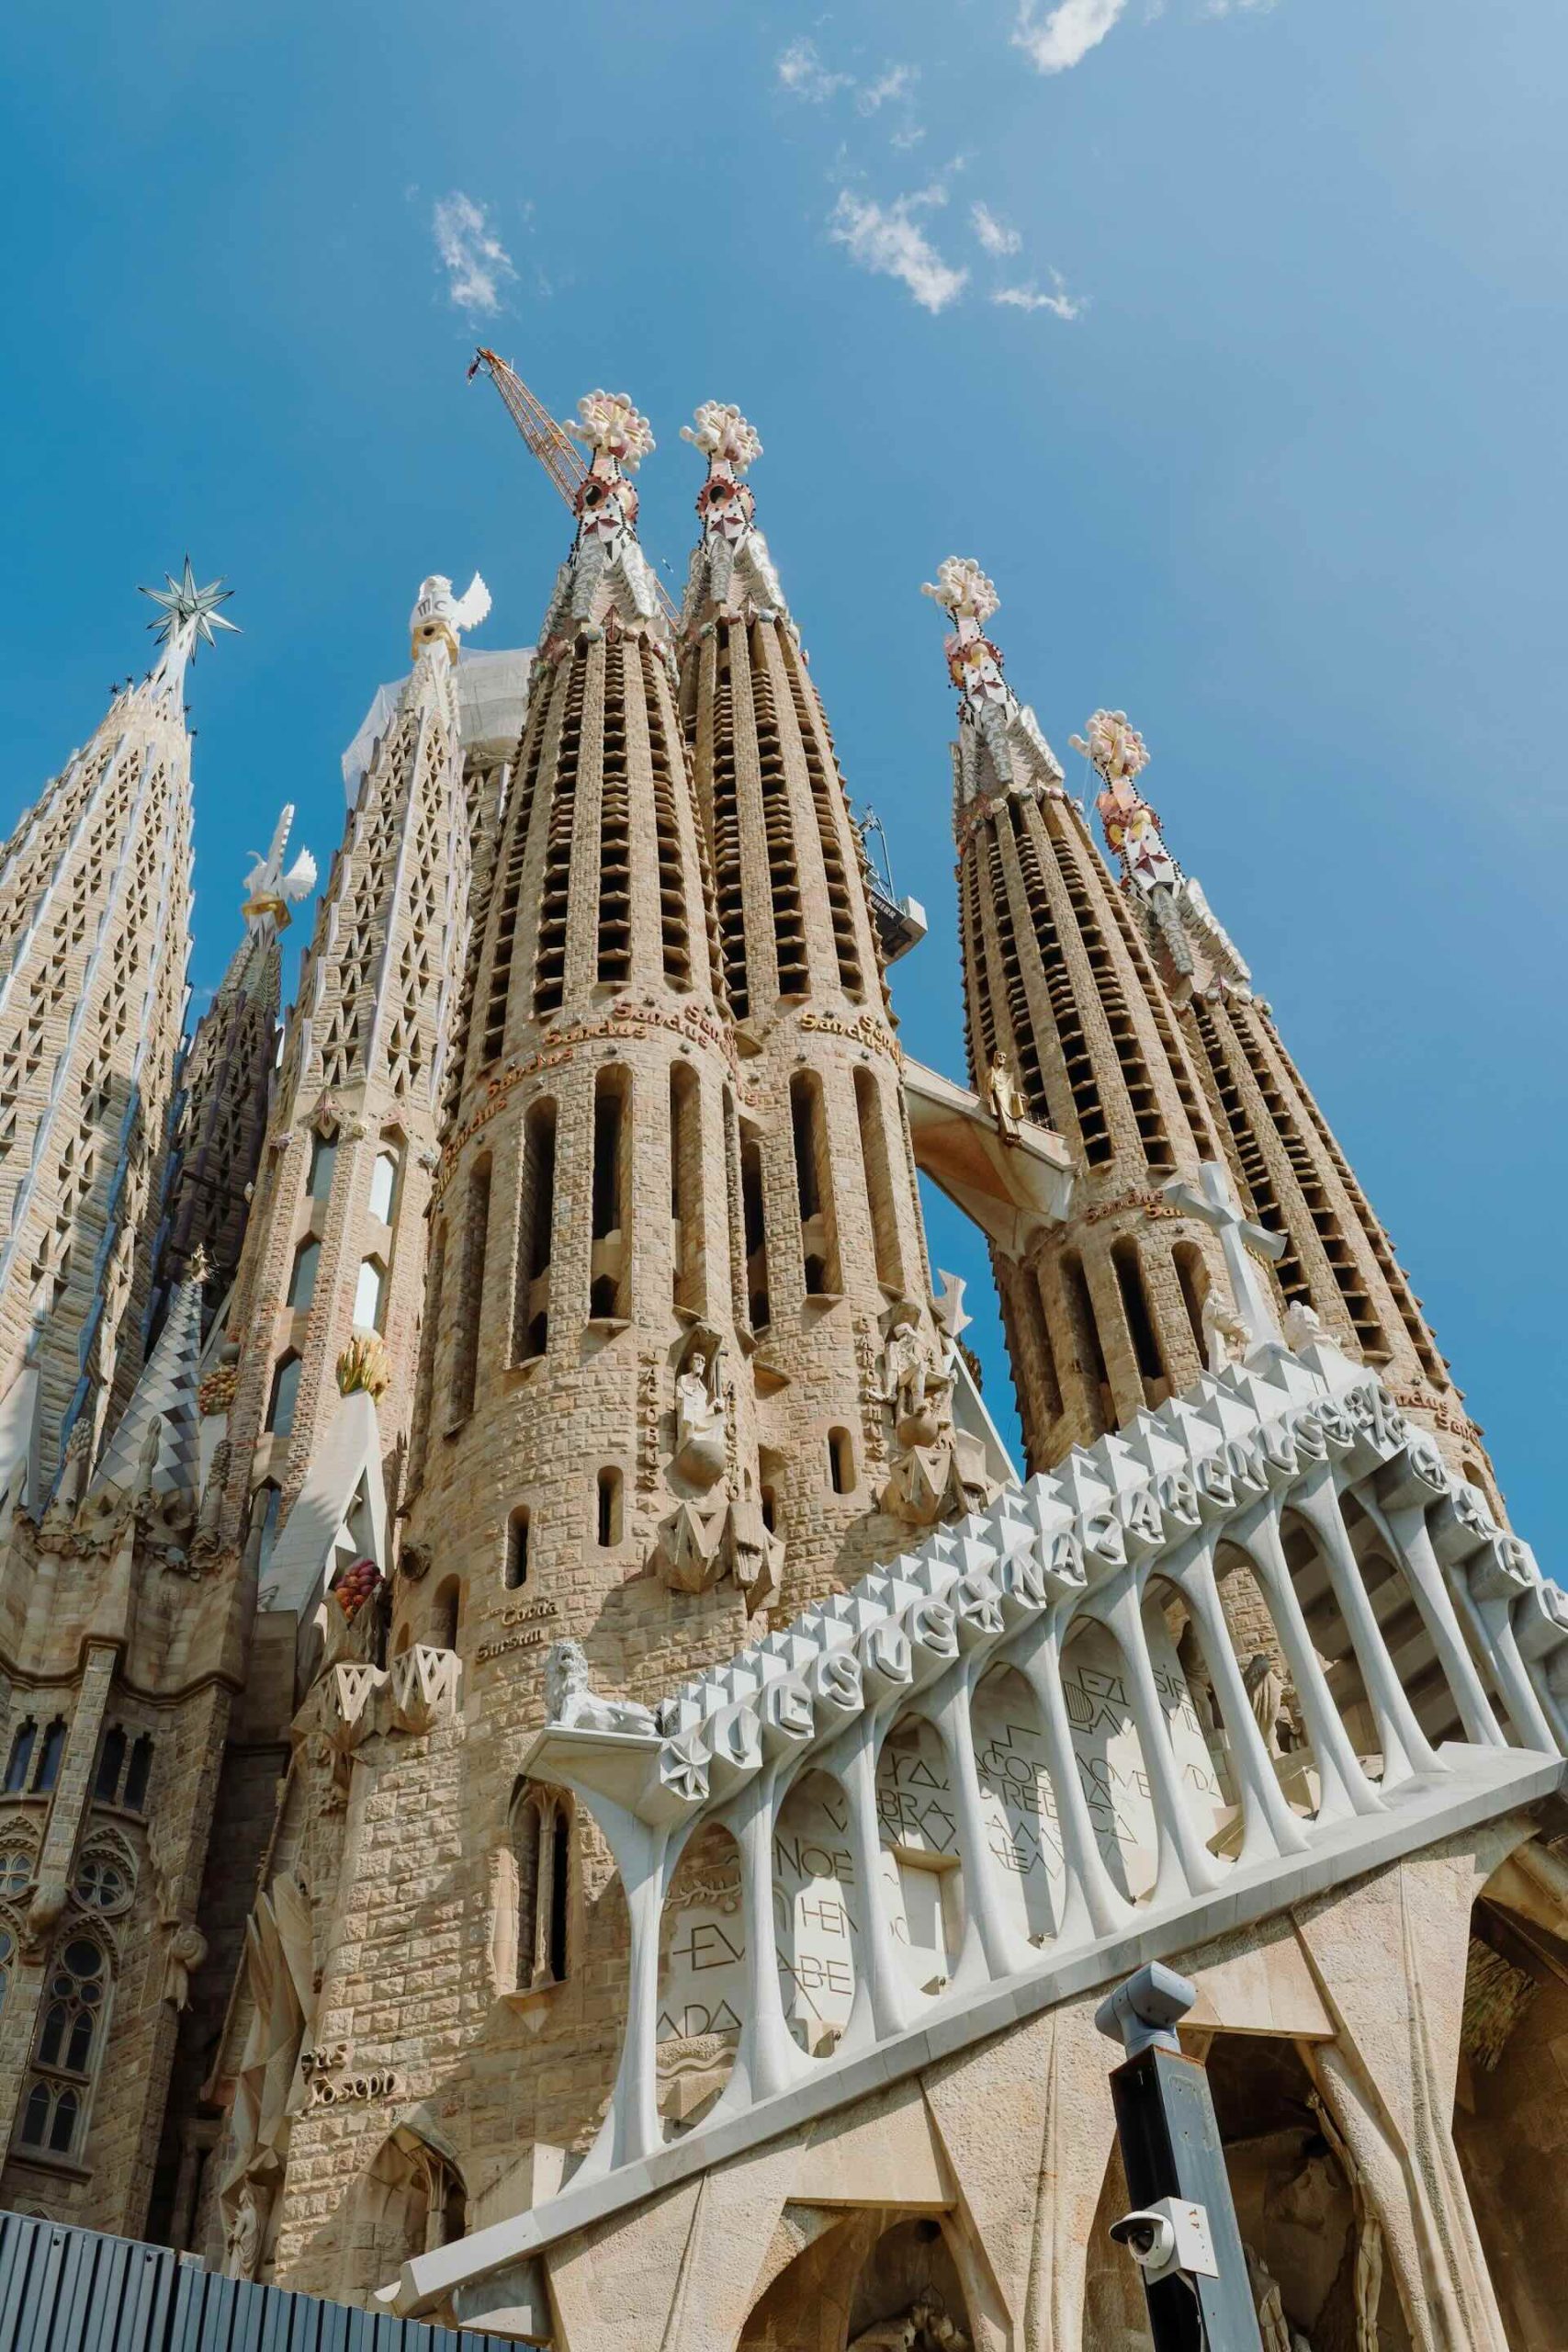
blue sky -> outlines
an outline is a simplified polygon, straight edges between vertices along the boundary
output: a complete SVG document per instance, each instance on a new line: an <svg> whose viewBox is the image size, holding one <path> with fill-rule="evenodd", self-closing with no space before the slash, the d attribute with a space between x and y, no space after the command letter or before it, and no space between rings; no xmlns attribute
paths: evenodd
<svg viewBox="0 0 1568 2352"><path fill-rule="evenodd" d="M642 471L645 540L681 571L700 468L677 429L704 397L739 401L762 432L759 504L828 703L852 790L888 821L898 885L926 900L931 936L896 975L908 1044L950 1069L961 1066L941 621L916 592L945 553L974 553L998 580L1010 673L1060 752L1097 703L1125 707L1153 747L1147 783L1175 851L1204 881L1389 1226L1491 1441L1520 1527L1546 1545L1553 1407L1563 1387L1562 912L1563 238L1568 19L1551 0L867 0L821 14L783 6L379 5L75 6L7 12L0 169L9 235L0 438L12 578L0 662L6 825L97 720L108 684L147 658L135 586L181 560L229 576L243 630L197 662L197 988L210 988L233 944L243 861L286 797L324 865L343 822L337 754L406 653L405 616L423 572L484 571L496 602L479 645L531 639L569 525L486 385L462 382L471 345L493 341L559 413L595 383L633 392L661 444ZM932 1237L941 1261L979 1274L984 1261L945 1213ZM993 1401L1009 1396L991 1318L980 1315Z"/></svg>

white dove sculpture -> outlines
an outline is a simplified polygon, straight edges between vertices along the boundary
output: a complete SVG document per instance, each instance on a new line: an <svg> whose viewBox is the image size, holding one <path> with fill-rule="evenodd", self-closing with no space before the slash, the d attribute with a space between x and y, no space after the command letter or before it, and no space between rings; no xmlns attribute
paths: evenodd
<svg viewBox="0 0 1568 2352"><path fill-rule="evenodd" d="M409 619L414 656L437 637L446 637L455 654L457 637L479 625L491 611L491 596L481 576L476 571L462 597L454 595L452 580L445 575L430 575L422 582L416 604Z"/></svg>
<svg viewBox="0 0 1568 2352"><path fill-rule="evenodd" d="M316 861L308 848L300 850L292 865L285 873L283 862L295 811L292 803L283 807L267 854L249 853L254 862L246 878L243 911L248 927L254 931L269 922L279 931L289 923L288 906L308 897L316 885L318 871Z"/></svg>

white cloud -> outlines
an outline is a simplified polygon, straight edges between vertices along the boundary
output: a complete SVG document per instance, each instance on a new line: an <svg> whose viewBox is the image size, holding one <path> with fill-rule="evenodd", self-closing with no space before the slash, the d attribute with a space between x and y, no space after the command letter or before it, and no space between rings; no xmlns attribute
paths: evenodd
<svg viewBox="0 0 1568 2352"><path fill-rule="evenodd" d="M1038 71L1045 74L1070 69L1106 37L1125 11L1126 0L1058 0L1041 22L1036 0L1023 0L1013 42L1026 51Z"/></svg>
<svg viewBox="0 0 1568 2352"><path fill-rule="evenodd" d="M446 273L448 296L455 306L473 315L493 315L502 309L501 286L517 276L510 255L490 224L487 208L459 190L435 202L432 228L441 266Z"/></svg>
<svg viewBox="0 0 1568 2352"><path fill-rule="evenodd" d="M944 203L945 192L940 186L898 198L886 208L848 190L841 192L829 223L830 237L846 247L853 262L869 272L890 276L905 285L917 303L935 315L958 298L968 279L967 270L952 268L934 249L914 215L919 210Z"/></svg>
<svg viewBox="0 0 1568 2352"><path fill-rule="evenodd" d="M888 67L877 80L863 86L856 101L858 110L866 115L874 113L886 104L908 99L919 78L919 68L907 62Z"/></svg>
<svg viewBox="0 0 1568 2352"><path fill-rule="evenodd" d="M926 136L925 127L916 122L910 122L890 134L890 145L896 150L906 152L919 144Z"/></svg>
<svg viewBox="0 0 1568 2352"><path fill-rule="evenodd" d="M1201 11L1205 17L1215 18L1244 12L1269 13L1276 4L1276 0L1205 0Z"/></svg>
<svg viewBox="0 0 1568 2352"><path fill-rule="evenodd" d="M827 70L812 40L802 36L787 45L775 61L776 80L784 90L813 104L821 104L852 84L853 76Z"/></svg>
<svg viewBox="0 0 1568 2352"><path fill-rule="evenodd" d="M1069 296L1060 272L1054 269L1050 272L1053 287L1051 293L1042 292L1034 283L999 288L990 297L993 303L1031 312L1045 311L1065 321L1077 320L1087 306L1084 299Z"/></svg>
<svg viewBox="0 0 1568 2352"><path fill-rule="evenodd" d="M976 235L984 251L995 256L1016 254L1021 248L1021 233L1001 221L984 202L976 200L970 208L970 219Z"/></svg>

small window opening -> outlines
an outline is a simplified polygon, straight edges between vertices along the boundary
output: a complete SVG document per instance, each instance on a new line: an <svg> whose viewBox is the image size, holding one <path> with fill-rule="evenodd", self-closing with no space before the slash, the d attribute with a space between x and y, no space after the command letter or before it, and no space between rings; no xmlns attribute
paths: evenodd
<svg viewBox="0 0 1568 2352"><path fill-rule="evenodd" d="M855 1469L852 1441L847 1430L840 1428L829 1430L828 1438L828 1458L830 1484L834 1494L844 1495L852 1492L855 1484Z"/></svg>
<svg viewBox="0 0 1568 2352"><path fill-rule="evenodd" d="M522 1588L527 1580L529 1551L529 1511L527 1506L521 1506L513 1511L508 1521L504 1580L506 1589L514 1590Z"/></svg>
<svg viewBox="0 0 1568 2352"><path fill-rule="evenodd" d="M50 1723L45 1731L33 1786L35 1792L47 1793L53 1790L57 1781L65 1742L66 1727L62 1718L57 1716Z"/></svg>
<svg viewBox="0 0 1568 2352"><path fill-rule="evenodd" d="M153 1742L148 1735L141 1735L132 1747L126 1780L123 1802L128 1809L140 1813L145 1810L153 1755Z"/></svg>
<svg viewBox="0 0 1568 2352"><path fill-rule="evenodd" d="M618 1467L607 1466L599 1471L596 1481L597 1540L601 1548L609 1548L620 1543L622 1532L622 1475Z"/></svg>

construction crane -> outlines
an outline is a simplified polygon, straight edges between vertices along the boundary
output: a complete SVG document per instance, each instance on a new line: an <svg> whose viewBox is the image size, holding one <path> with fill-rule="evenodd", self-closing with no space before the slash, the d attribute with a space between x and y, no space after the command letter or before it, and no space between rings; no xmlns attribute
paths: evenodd
<svg viewBox="0 0 1568 2352"><path fill-rule="evenodd" d="M570 509L576 515L578 494L590 471L573 440L506 361L488 346L478 348L466 374L470 383L479 373L487 374L495 385L520 434ZM663 610L673 630L679 627L679 614L666 589L650 564L650 573Z"/></svg>

